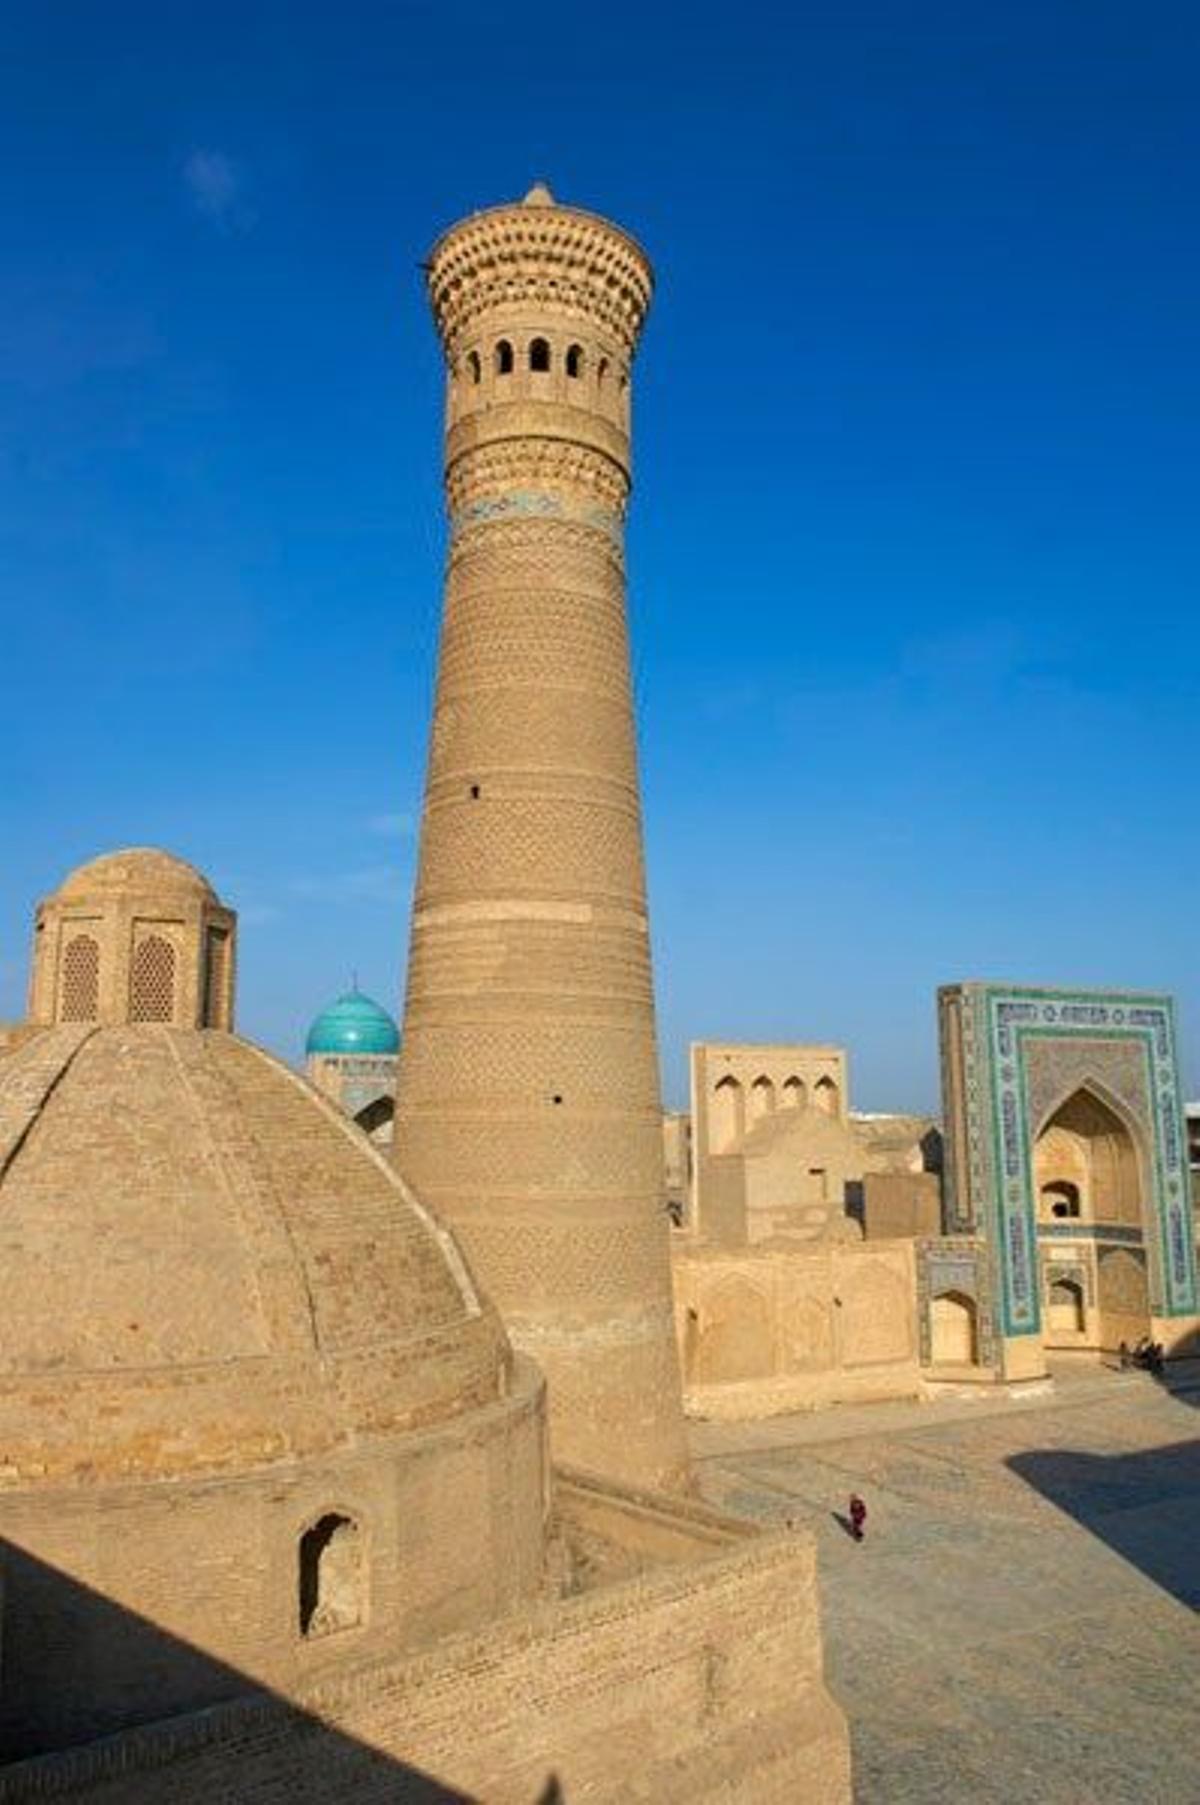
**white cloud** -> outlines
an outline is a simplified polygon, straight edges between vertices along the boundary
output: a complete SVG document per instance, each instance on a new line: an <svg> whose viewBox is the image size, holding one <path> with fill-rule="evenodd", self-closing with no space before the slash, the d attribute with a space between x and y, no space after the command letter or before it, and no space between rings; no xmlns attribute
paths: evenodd
<svg viewBox="0 0 1200 1805"><path fill-rule="evenodd" d="M222 151L197 149L189 154L183 166L183 179L195 209L224 231L246 231L254 222L254 216L246 201L243 175L238 165Z"/></svg>

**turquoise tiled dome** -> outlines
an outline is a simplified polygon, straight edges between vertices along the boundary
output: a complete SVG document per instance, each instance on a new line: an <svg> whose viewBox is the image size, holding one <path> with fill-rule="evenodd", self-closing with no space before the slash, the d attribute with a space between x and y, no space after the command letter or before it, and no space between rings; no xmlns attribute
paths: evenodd
<svg viewBox="0 0 1200 1805"><path fill-rule="evenodd" d="M312 1023L306 1040L306 1053L313 1054L395 1054L399 1047L399 1030L393 1017L373 999L354 989L338 998L321 1012Z"/></svg>

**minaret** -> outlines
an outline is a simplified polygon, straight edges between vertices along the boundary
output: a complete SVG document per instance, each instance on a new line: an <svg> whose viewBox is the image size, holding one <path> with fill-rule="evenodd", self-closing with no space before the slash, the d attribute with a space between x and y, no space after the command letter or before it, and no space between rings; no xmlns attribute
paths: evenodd
<svg viewBox="0 0 1200 1805"><path fill-rule="evenodd" d="M553 1447L559 1460L646 1484L682 1483L686 1462L663 1184L661 1119L625 600L623 521L630 485L630 366L651 295L652 273L642 249L622 230L592 214L559 205L540 184L522 202L474 214L440 238L427 263L430 296L448 365L445 471L450 543L397 1094L396 1150L405 1178L454 1228L517 1344L534 1356L549 1378Z"/></svg>

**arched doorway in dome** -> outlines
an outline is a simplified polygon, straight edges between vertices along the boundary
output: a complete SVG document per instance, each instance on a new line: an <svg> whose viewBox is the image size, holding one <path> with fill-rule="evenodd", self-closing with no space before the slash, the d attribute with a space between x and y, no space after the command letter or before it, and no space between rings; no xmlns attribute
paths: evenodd
<svg viewBox="0 0 1200 1805"><path fill-rule="evenodd" d="M350 1516L333 1510L309 1526L300 1538L298 1552L298 1626L302 1637L312 1640L360 1625L364 1620L366 1571L363 1539L358 1522Z"/></svg>

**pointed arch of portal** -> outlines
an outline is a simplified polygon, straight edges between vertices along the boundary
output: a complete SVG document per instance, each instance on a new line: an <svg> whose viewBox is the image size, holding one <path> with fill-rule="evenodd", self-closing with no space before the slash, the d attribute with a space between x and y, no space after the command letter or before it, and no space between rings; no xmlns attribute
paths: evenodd
<svg viewBox="0 0 1200 1805"><path fill-rule="evenodd" d="M1082 1073L1065 1084L1053 1102L1044 1108L1034 1130L1033 1136L1035 1144L1058 1113L1080 1093L1089 1093L1099 1105L1115 1116L1140 1149L1144 1137L1143 1130L1125 1102L1121 1099L1095 1073Z"/></svg>
<svg viewBox="0 0 1200 1805"><path fill-rule="evenodd" d="M1044 1333L1048 1347L1077 1347L1086 1340L1110 1350L1137 1343L1151 1327L1147 1278L1147 1252L1153 1230L1152 1167L1146 1133L1123 1102L1093 1076L1084 1075L1042 1113L1031 1151L1034 1184L1043 1256L1056 1246L1053 1227L1065 1216L1078 1217L1079 1229L1089 1239L1095 1264L1097 1313L1093 1329L1082 1287L1068 1296L1064 1274L1047 1290ZM1116 1246L1105 1230L1119 1230L1125 1239ZM1137 1231L1137 1244L1130 1242L1129 1230Z"/></svg>
<svg viewBox="0 0 1200 1805"><path fill-rule="evenodd" d="M1033 1138L1032 1163L1039 1217L1042 1221L1063 1216L1062 1201L1073 1193L1079 1202L1075 1213L1082 1221L1136 1228L1147 1233L1145 1190L1149 1172L1144 1132L1126 1106L1106 1086L1088 1074L1066 1088L1056 1102L1044 1111Z"/></svg>

